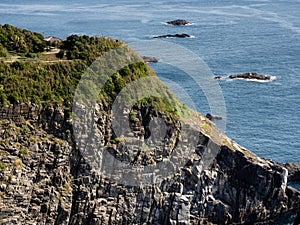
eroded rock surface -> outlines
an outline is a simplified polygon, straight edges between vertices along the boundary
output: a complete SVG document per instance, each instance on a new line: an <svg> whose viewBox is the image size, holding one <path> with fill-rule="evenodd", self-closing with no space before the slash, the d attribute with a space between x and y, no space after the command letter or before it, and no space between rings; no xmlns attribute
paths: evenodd
<svg viewBox="0 0 300 225"><path fill-rule="evenodd" d="M1 150L0 193L0 224L138 224L194 224L211 223L216 224L251 223L272 219L291 210L299 209L300 203L300 193L287 186L287 169L264 159L261 159L224 136L201 123L211 124L205 117L194 118L203 129L193 130L198 139L196 147L191 152L185 165L175 173L165 177L161 183L148 186L132 187L116 183L106 178L91 164L89 159L78 148L75 142L70 121L66 120L62 109L42 109L39 118L29 120L25 123L16 122L5 120L1 120L1 139L0 146ZM111 115L104 110L105 105L99 105L96 112L97 124L94 128L90 143L99 143L105 146L111 146L113 155L123 161L137 159L135 163L147 165L160 162L160 157L165 157L173 150L180 137L181 128L180 124L168 123L167 128L168 135L164 147L150 153L141 154L136 159L137 153L133 150L122 151L122 141L115 140L111 128ZM130 119L134 137L147 138L147 132L150 121L155 117L159 116L168 121L167 117L146 109L135 109L135 116ZM204 167L203 163L206 153L215 149L219 149L208 167ZM87 139L83 138L81 145L85 145ZM125 111L124 116L130 116Z"/></svg>

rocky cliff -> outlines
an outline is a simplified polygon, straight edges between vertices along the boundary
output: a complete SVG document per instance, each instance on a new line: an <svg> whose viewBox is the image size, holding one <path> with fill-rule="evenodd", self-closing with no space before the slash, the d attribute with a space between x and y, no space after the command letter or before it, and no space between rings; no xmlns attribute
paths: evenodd
<svg viewBox="0 0 300 225"><path fill-rule="evenodd" d="M62 109L46 108L40 110L40 114L28 114L18 117L17 121L1 119L1 169L0 173L1 181L0 187L1 199L0 220L1 224L221 224L244 223L251 224L262 221L267 221L289 211L299 209L300 203L300 194L287 185L287 169L269 161L256 156L216 131L204 129L201 123L211 123L199 115L194 117L194 121L198 121L199 129L194 128L198 138L197 146L192 150L188 160L184 167L164 178L162 183L138 187L122 185L111 181L89 165L78 149L72 134L72 124L66 117ZM97 109L100 113L97 122L96 133L107 146L111 141L111 115L105 111L103 105L99 105ZM134 108L135 118L130 121L131 125L139 135L143 135L148 128L149 123L157 114L144 108ZM204 169L201 162L206 151L212 151L212 149L220 149L210 165ZM175 134L181 131L180 125L169 125L170 143L176 143L176 139L181 138ZM114 155L123 158L122 153L118 154L121 144L114 142L110 145L115 148ZM141 158L141 162L147 164L148 159ZM159 163L158 157L154 160Z"/></svg>
<svg viewBox="0 0 300 225"><path fill-rule="evenodd" d="M10 58L0 61L1 74L0 89L0 224L77 224L81 225L116 224L253 224L272 220L285 213L300 210L300 193L287 185L288 171L285 167L258 157L222 134L210 120L198 113L188 109L171 94L158 80L153 72L135 53L118 57L118 53L130 52L121 41L104 38L72 35L59 45L62 59L53 55L53 60L49 61L27 59L23 61L12 62ZM111 61L101 61L96 67L104 74L102 65L107 65L109 72L113 71L113 75L106 80L101 90L97 89L96 96L89 95L85 100L94 99L96 104L86 105L76 100L71 111L71 102L74 98L74 92L81 79L89 82L81 89L90 95L93 91L94 85L100 81L99 77L93 76L93 67L88 67L95 59L116 48L118 49L105 57ZM21 51L11 44L11 35L25 37L29 32L8 25L1 27L1 32L6 38L1 47L6 51ZM127 85L133 83L137 85L135 91L126 93L114 109L117 98ZM137 104L129 104L134 94L145 94L146 90L150 90L147 96L140 97ZM23 50L38 57L42 48L32 51L32 46L23 46ZM86 70L92 76L87 79L81 76ZM41 46L48 44L41 40ZM145 83L135 82L144 79ZM154 89L148 87L152 84Z"/></svg>

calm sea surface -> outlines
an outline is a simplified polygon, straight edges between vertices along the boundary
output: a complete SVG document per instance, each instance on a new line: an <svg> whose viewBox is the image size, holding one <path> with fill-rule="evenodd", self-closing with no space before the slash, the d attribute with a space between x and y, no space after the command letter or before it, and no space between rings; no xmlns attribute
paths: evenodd
<svg viewBox="0 0 300 225"><path fill-rule="evenodd" d="M234 0L216 1L182 0L137 1L133 0L100 1L92 0L81 1L57 0L48 1L40 0L19 1L15 0L1 0L0 5L0 24L7 23L42 33L46 36L52 35L64 38L68 35L73 34L102 35L124 40L128 43L141 40L151 40L154 35L186 33L194 37L183 39L167 39L167 41L180 45L192 51L204 60L210 68L214 75L227 76L231 74L247 72L255 72L273 76L277 78L270 82L257 82L241 80L231 80L227 79L219 81L225 100L227 111L227 121L226 134L237 142L261 156L277 162L300 161L300 125L299 121L300 103L300 0L270 0L253 1L249 0L241 1ZM197 110L205 114L210 110L204 94L196 88L194 82L184 78L183 72L173 67L160 63L153 66L161 78L167 78L182 86L196 105ZM165 25L163 22L176 19L185 19L193 23L189 26L179 27Z"/></svg>

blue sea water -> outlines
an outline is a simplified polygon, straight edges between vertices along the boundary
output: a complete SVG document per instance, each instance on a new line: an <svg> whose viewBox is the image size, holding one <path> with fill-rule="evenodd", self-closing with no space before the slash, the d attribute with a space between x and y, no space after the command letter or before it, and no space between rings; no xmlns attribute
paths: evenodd
<svg viewBox="0 0 300 225"><path fill-rule="evenodd" d="M300 0L246 0L242 1L232 0L213 1L185 0L138 0L117 0L113 1L103 0L72 0L59 1L33 0L24 1L16 0L1 0L0 5L0 24L7 23L42 33L46 36L54 35L63 38L71 34L104 35L130 42L142 40L151 40L153 36L166 34L185 33L190 34L193 38L165 40L184 47L190 50L203 59L215 76L227 76L231 74L247 72L255 72L276 77L272 82L259 82L223 79L219 81L226 105L227 115L227 124L225 133L231 138L260 156L278 162L296 161L300 162L300 125L299 121L300 97ZM160 63L152 65L160 78L168 78L184 88L196 105L196 109L205 114L210 111L206 97L195 85L193 81L185 78L183 72L171 66ZM163 22L176 19L185 19L193 23L189 26L179 27L165 25Z"/></svg>

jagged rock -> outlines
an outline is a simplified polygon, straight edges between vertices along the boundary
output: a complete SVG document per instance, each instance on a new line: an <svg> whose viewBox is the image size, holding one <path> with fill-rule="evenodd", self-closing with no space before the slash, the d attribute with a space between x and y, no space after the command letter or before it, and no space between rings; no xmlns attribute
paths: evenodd
<svg viewBox="0 0 300 225"><path fill-rule="evenodd" d="M169 34L165 35L155 36L152 38L187 38L191 37L190 35L183 33L181 34Z"/></svg>
<svg viewBox="0 0 300 225"><path fill-rule="evenodd" d="M14 132L19 135L13 136L9 136L10 141L6 148L10 149L22 140L22 146L17 157L9 154L6 155L7 161L6 167L4 171L0 171L0 178L4 174L9 174L8 178L1 179L0 184L4 184L9 185L9 188L4 189L0 198L0 224L68 224L68 217L62 215L63 211L58 209L59 204L63 204L68 216L71 212L71 197L72 189L71 187L72 177L69 165L70 144L38 128L31 130L26 133L19 133L21 128L20 124L9 121L10 126L14 128ZM1 127L7 122L4 120L0 120ZM4 156L1 151L0 158ZM12 213L7 213L10 208ZM33 122L29 126L33 126ZM3 141L3 136L0 140ZM5 185L0 186L5 188Z"/></svg>
<svg viewBox="0 0 300 225"><path fill-rule="evenodd" d="M221 76L215 76L214 79L216 80L220 80L224 78Z"/></svg>
<svg viewBox="0 0 300 225"><path fill-rule="evenodd" d="M153 62L155 63L159 61L160 60L155 57L145 56L141 57L143 58L144 62L148 63Z"/></svg>
<svg viewBox="0 0 300 225"><path fill-rule="evenodd" d="M287 170L281 166L260 158L239 146L227 138L219 136L222 140L216 140L206 135L199 133L199 143L186 166L171 177L166 177L161 184L147 187L130 187L111 182L92 169L92 165L87 164L87 158L83 158L72 138L67 141L64 133L72 128L67 121L62 122L63 110L48 108L43 110L39 120L44 130L35 126L34 120L30 123L36 127L24 136L24 140L32 138L28 144L29 154L22 158L23 166L18 168L19 172L9 177L13 167L9 165L5 170L0 172L0 176L8 174L5 183L0 183L1 191L5 191L1 201L0 215L6 215L1 222L8 224L31 224L35 223L58 224L156 224L185 224L212 223L216 224L253 223L274 218L285 212L299 208L300 200L300 193L287 186ZM93 142L109 143L112 137L110 115L103 110L103 105L96 108L103 113L94 131L97 138L92 137ZM161 149L153 149L152 156L155 161L160 162L160 157L166 157L175 144L178 137L179 125L170 125L168 129L168 144ZM141 108L135 110L136 118L131 122L140 138L145 135L141 130L146 130L154 112ZM201 160L205 153L210 148L208 143L212 143L220 149L211 166L203 170ZM129 162L135 157L134 150L117 148L116 157ZM21 136L10 136L10 145L5 149L12 149ZM13 164L17 157L6 150L6 161ZM141 156L135 163L147 164L151 161ZM36 143L31 142L35 136ZM81 144L85 145L83 139Z"/></svg>
<svg viewBox="0 0 300 225"><path fill-rule="evenodd" d="M177 26L182 26L190 24L189 22L185 20L177 19L178 20L174 20L166 22L167 24Z"/></svg>
<svg viewBox="0 0 300 225"><path fill-rule="evenodd" d="M296 218L294 222L294 225L299 225L300 223L300 209L299 211Z"/></svg>
<svg viewBox="0 0 300 225"><path fill-rule="evenodd" d="M271 80L271 76L263 75L255 73L253 73L249 72L251 73L246 73L240 74L230 75L229 78L232 79L240 78L245 79L263 80Z"/></svg>
<svg viewBox="0 0 300 225"><path fill-rule="evenodd" d="M206 119L207 118L210 120L222 120L222 117L218 116L214 116L209 113L207 113L206 115Z"/></svg>
<svg viewBox="0 0 300 225"><path fill-rule="evenodd" d="M283 166L286 168L287 168L288 172L288 181L295 181L300 182L300 163L296 162L287 162L289 163L280 164Z"/></svg>

